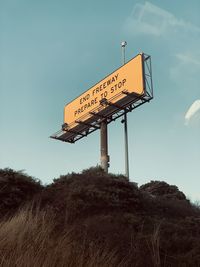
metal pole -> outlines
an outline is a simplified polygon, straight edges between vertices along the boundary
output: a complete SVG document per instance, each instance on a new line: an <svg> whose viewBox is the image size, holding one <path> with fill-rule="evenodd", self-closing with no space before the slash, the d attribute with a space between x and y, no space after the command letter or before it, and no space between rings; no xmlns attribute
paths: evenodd
<svg viewBox="0 0 200 267"><path fill-rule="evenodd" d="M124 135L125 151L125 175L129 181L129 162L128 145L128 136L127 119L127 113L125 112L123 121L124 125ZM125 42L124 40L121 44L122 52L122 63L124 66L125 62L125 47L127 44L126 40Z"/></svg>
<svg viewBox="0 0 200 267"><path fill-rule="evenodd" d="M101 122L100 131L100 139L101 155L101 166L106 173L108 173L109 162L108 149L108 141L107 128L107 124L106 120L104 120Z"/></svg>

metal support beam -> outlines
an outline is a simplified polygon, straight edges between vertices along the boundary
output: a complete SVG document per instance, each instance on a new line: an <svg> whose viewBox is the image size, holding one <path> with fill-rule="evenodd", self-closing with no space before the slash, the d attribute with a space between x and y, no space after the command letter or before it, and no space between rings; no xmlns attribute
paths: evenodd
<svg viewBox="0 0 200 267"><path fill-rule="evenodd" d="M100 129L100 127L95 125L91 124L81 121L75 121L76 123L81 124L87 126L91 128Z"/></svg>
<svg viewBox="0 0 200 267"><path fill-rule="evenodd" d="M116 108L120 110L125 110L125 108L115 103L109 102L111 101L106 101L106 105L115 107Z"/></svg>
<svg viewBox="0 0 200 267"><path fill-rule="evenodd" d="M128 145L128 137L127 120L127 114L125 111L124 117L124 121L123 119L124 125L124 134L125 156L125 175L129 181L129 162ZM127 44L126 40L125 42L124 40L121 44L122 52L122 63L124 66L125 62L125 47Z"/></svg>
<svg viewBox="0 0 200 267"><path fill-rule="evenodd" d="M146 98L144 97L149 96L147 91L146 93L147 94L143 96L139 96L138 94L126 92L127 91L122 91L122 94L124 94L129 97L132 98L134 98L136 100L146 100Z"/></svg>
<svg viewBox="0 0 200 267"><path fill-rule="evenodd" d="M108 117L101 114L99 114L94 112L90 112L88 113L99 118L105 120L110 119Z"/></svg>
<svg viewBox="0 0 200 267"><path fill-rule="evenodd" d="M123 92L122 90L122 94L124 94L133 98L133 97L137 96L138 98L138 95L134 93L130 93L124 90Z"/></svg>
<svg viewBox="0 0 200 267"><path fill-rule="evenodd" d="M104 120L101 122L100 133L100 144L101 162L101 166L105 172L106 173L108 173L109 162L108 149L108 143L107 126L107 122L108 121Z"/></svg>
<svg viewBox="0 0 200 267"><path fill-rule="evenodd" d="M128 179L129 179L129 161L128 146L128 136L127 121L127 113L125 113L124 116L124 135L125 151L125 174Z"/></svg>
<svg viewBox="0 0 200 267"><path fill-rule="evenodd" d="M78 135L79 135L84 137L88 135L81 133L80 133L76 131L72 130L66 130L66 132L67 132Z"/></svg>

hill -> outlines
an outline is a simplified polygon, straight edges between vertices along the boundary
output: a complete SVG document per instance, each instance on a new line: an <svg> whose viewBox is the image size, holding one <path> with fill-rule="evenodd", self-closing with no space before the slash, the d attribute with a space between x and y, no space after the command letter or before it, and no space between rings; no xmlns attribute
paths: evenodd
<svg viewBox="0 0 200 267"><path fill-rule="evenodd" d="M75 173L62 176L54 180L52 184L43 187L40 182L25 174L8 169L0 170L0 198L1 202L0 211L1 218L0 227L0 250L1 266L89 266L140 266L181 266L200 266L200 209L191 203L177 187L161 181L152 181L138 188L135 184L127 181L125 177L121 175L105 174L101 168L91 168L79 174Z"/></svg>

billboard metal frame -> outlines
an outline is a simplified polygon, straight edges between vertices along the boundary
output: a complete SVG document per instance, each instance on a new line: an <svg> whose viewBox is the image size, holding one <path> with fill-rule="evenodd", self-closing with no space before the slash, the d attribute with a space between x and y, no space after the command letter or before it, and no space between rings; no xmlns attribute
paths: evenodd
<svg viewBox="0 0 200 267"><path fill-rule="evenodd" d="M119 118L125 114L132 111L143 104L150 101L153 97L152 69L151 64L151 56L143 53L143 70L144 80L144 94L141 96L133 93L129 93L124 90L122 93L126 95L131 101L127 101L125 105L121 105L117 103L113 103L103 98L100 104L103 105L113 107L116 109L107 115L103 114L100 112L91 112L90 114L97 119L91 122L87 122L79 120L75 122L81 126L81 130L71 129L67 129L67 125L65 124L62 125L62 129L50 136L51 138L70 143L74 143L79 140L93 132L99 129L102 121L106 121L107 124Z"/></svg>

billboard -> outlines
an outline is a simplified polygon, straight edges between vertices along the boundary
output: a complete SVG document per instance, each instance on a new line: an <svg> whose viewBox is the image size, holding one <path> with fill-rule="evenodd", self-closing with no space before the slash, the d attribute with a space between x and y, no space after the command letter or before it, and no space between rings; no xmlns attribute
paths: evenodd
<svg viewBox="0 0 200 267"><path fill-rule="evenodd" d="M103 79L86 91L69 103L64 108L64 122L61 129L50 137L65 142L74 143L78 140L99 129L102 121L105 120L107 124L114 121L118 118L153 99L153 85L152 81L151 58L149 54L141 53Z"/></svg>
<svg viewBox="0 0 200 267"><path fill-rule="evenodd" d="M143 54L138 54L138 55L99 82L83 93L78 97L69 103L64 107L64 123L67 131L71 131L79 126L80 126L80 122L84 123L88 122L91 123L96 120L97 120L98 116L97 114L102 114L102 116L106 116L118 109L126 107L126 104L130 103L130 95L141 96L145 94L144 82L143 63Z"/></svg>

